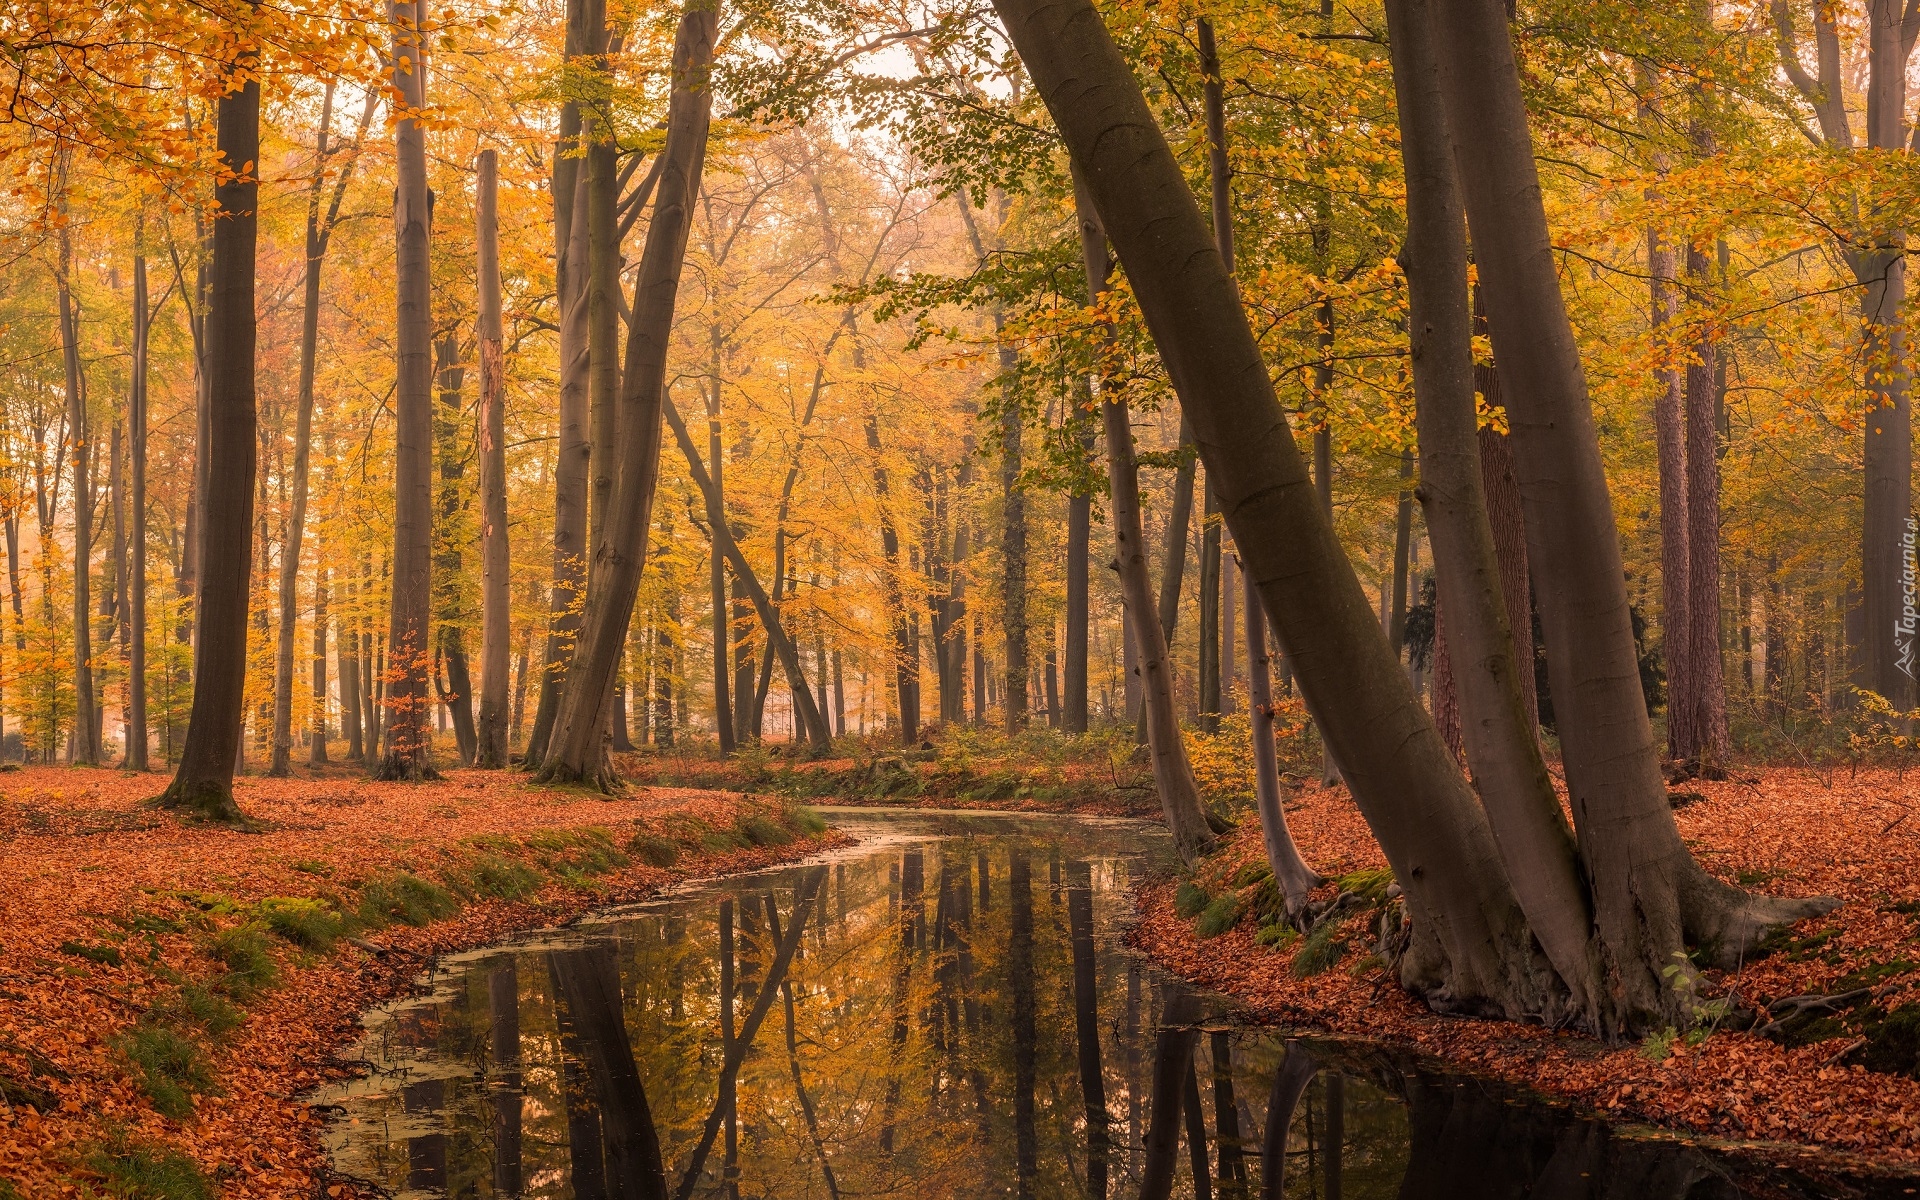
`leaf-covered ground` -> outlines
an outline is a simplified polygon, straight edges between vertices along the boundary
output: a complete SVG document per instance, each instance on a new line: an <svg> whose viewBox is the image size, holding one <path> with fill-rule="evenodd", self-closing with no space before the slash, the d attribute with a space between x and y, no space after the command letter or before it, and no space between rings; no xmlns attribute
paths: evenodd
<svg viewBox="0 0 1920 1200"><path fill-rule="evenodd" d="M1869 990L1836 1020L1803 1030L1798 1047L1723 1028L1615 1046L1535 1027L1435 1016L1398 988L1371 950L1380 910L1368 907L1345 920L1332 938L1295 940L1272 925L1261 931L1261 833L1250 820L1184 891L1170 883L1145 890L1134 938L1141 949L1195 982L1236 995L1263 1020L1409 1044L1470 1070L1502 1077L1612 1117L1737 1140L1770 1143L1783 1155L1808 1147L1882 1165L1920 1166L1920 1083L1898 1037L1879 1047L1864 1040L1877 1017L1920 1002L1920 814L1912 814L1917 786L1888 771L1825 774L1770 768L1724 782L1691 784L1676 815L1682 834L1708 869L1747 888L1782 894L1839 896L1845 903L1833 913L1801 923L1771 953L1736 972L1711 974L1700 1004L1731 993L1760 1009L1785 997ZM1329 877L1348 877L1349 890L1384 883L1385 860L1345 790L1309 788L1288 798L1288 822L1308 862ZM1320 970L1302 977L1294 970L1302 956L1320 959ZM1905 1065L1906 1075L1868 1069L1860 1060ZM1216 937L1199 936L1227 920L1234 922Z"/></svg>
<svg viewBox="0 0 1920 1200"><path fill-rule="evenodd" d="M722 794L653 788L611 801L573 792L530 789L514 774L454 771L436 785L375 784L358 777L240 781L238 802L262 827L251 833L187 823L146 806L165 778L55 767L0 772L0 1199L106 1196L137 1181L185 1198L218 1192L231 1200L328 1194L315 1116L297 1097L340 1070L332 1054L353 1037L355 1014L406 988L430 956L564 919L588 907L638 899L679 878L744 870L818 849L823 836L817 817L786 805Z"/></svg>

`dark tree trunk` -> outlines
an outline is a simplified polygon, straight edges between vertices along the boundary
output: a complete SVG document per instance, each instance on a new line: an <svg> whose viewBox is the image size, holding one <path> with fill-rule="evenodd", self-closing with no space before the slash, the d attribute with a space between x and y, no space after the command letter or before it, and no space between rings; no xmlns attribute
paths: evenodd
<svg viewBox="0 0 1920 1200"><path fill-rule="evenodd" d="M73 259L70 228L63 223L58 234L60 254L56 285L60 337L64 367L72 468L71 507L73 515L72 550L72 608L75 685L75 718L70 761L76 764L97 765L100 760L100 736L93 673L91 575L93 508L93 483L90 466L91 448L85 373L79 358L78 313L71 294ZM64 176L68 168L63 159L61 206L66 205Z"/></svg>
<svg viewBox="0 0 1920 1200"><path fill-rule="evenodd" d="M1693 679L1689 724L1697 744L1687 760L1692 769L1715 779L1724 776L1731 752L1720 647L1720 498L1716 348L1704 331L1687 368L1685 394L1687 553L1687 659ZM1709 269L1707 256L1690 243L1686 257L1689 288L1704 287Z"/></svg>
<svg viewBox="0 0 1920 1200"><path fill-rule="evenodd" d="M488 973L489 1022L491 1046L489 1083L493 1101L492 1139L493 1153L493 1183L496 1192L503 1196L519 1196L523 1183L522 1128L523 1107L518 982L514 958L509 954L504 963Z"/></svg>
<svg viewBox="0 0 1920 1200"><path fill-rule="evenodd" d="M1169 1200L1177 1174L1186 1081L1191 1073L1199 1031L1192 1023L1199 1017L1198 1006L1183 989L1165 1006L1155 1037L1150 1088L1148 1132L1144 1140L1144 1164L1139 1193L1140 1200Z"/></svg>
<svg viewBox="0 0 1920 1200"><path fill-rule="evenodd" d="M136 231L136 253L133 266L133 319L128 422L129 430L131 535L129 581L129 669L125 763L127 770L146 771L149 767L149 731L147 715L146 600L146 542L147 538L146 481L148 419L148 350L150 321L144 240L144 213Z"/></svg>
<svg viewBox="0 0 1920 1200"><path fill-rule="evenodd" d="M597 545L578 651L541 773L546 781L591 781L610 791L616 785L607 760L605 739L611 696L647 555L653 498L658 475L662 409L671 403L666 394L665 370L675 303L707 145L712 95L709 80L718 13L711 7L694 4L683 13L676 36L665 157L636 283L621 394L619 466L605 540ZM724 523L715 536L725 537Z"/></svg>
<svg viewBox="0 0 1920 1200"><path fill-rule="evenodd" d="M1088 730L1089 578L1092 495L1077 490L1069 497L1067 517L1065 637L1062 728L1069 734L1082 734ZM1071 420L1081 430L1077 440L1083 454L1092 459L1094 427L1089 413L1075 408ZM959 679L956 671L953 688L957 702ZM943 702L943 720L958 720L958 714L948 718ZM964 558L964 549L956 549L956 558Z"/></svg>
<svg viewBox="0 0 1920 1200"><path fill-rule="evenodd" d="M316 566L311 656L311 699L313 708L309 752L309 766L317 766L329 762L327 711L327 652L329 628L329 574L326 565ZM316 559L320 547L316 541Z"/></svg>
<svg viewBox="0 0 1920 1200"><path fill-rule="evenodd" d="M1092 1200L1106 1200L1111 1139L1100 1041L1099 996L1093 929L1093 911L1090 863L1078 860L1068 866L1067 902L1072 960L1077 1059L1087 1133L1086 1190Z"/></svg>
<svg viewBox="0 0 1920 1200"><path fill-rule="evenodd" d="M1175 713L1166 641L1153 611L1153 597L1142 529L1137 467L1128 405L1123 390L1102 388L1102 407L1110 492L1110 520L1115 540L1114 568L1120 579L1124 616L1137 648L1143 705L1141 717L1163 812L1182 860L1191 864L1211 849L1214 837L1202 804ZM1076 172L1076 208L1090 303L1096 302L1109 285L1111 266L1104 227L1084 184Z"/></svg>
<svg viewBox="0 0 1920 1200"><path fill-rule="evenodd" d="M346 608L340 616L340 631L336 639L338 659L338 688L341 705L342 733L348 744L347 753L349 761L364 762L366 756L362 727L359 621L355 609L352 571L350 567L343 579Z"/></svg>
<svg viewBox="0 0 1920 1200"><path fill-rule="evenodd" d="M583 949L550 951L548 956L560 1006L579 1035L569 1051L583 1057L600 1115L601 1137L610 1194L625 1200L665 1200L667 1190L660 1142L626 1028L621 987L611 942L598 942Z"/></svg>
<svg viewBox="0 0 1920 1200"><path fill-rule="evenodd" d="M478 445L481 479L482 628L481 693L477 731L476 766L497 770L507 765L509 749L508 702L511 625L510 596L510 548L507 510L504 411L505 388L502 307L497 212L498 152L489 148L479 155L475 218L479 285L477 341L480 378Z"/></svg>
<svg viewBox="0 0 1920 1200"><path fill-rule="evenodd" d="M467 505L469 492L465 482L466 448L460 444L463 410L461 398L465 374L455 337L449 334L438 344L436 376L439 388L439 407L434 424L434 439L439 462L439 516L442 531L436 539L435 570L443 582L435 599L436 659L445 661L447 685L438 696L453 726L460 765L473 766L477 750L471 677L465 639L471 615L458 582L464 571L464 532L460 518Z"/></svg>
<svg viewBox="0 0 1920 1200"><path fill-rule="evenodd" d="M1680 989L1668 987L1661 973L1690 942L1712 950L1715 962L1736 963L1775 925L1830 908L1832 903L1748 896L1712 878L1693 861L1674 824L1641 690L1618 535L1582 368L1559 289L1504 6L1499 0L1437 0L1434 23L1445 96L1498 362L1511 387L1507 402L1531 564L1535 575L1565 770L1583 865L1592 889L1596 931L1613 971L1609 989L1627 1028L1678 1015Z"/></svg>
<svg viewBox="0 0 1920 1200"><path fill-rule="evenodd" d="M865 424L866 445L873 458L872 481L878 507L885 572L882 589L892 630L893 674L902 744L911 748L918 740L920 711L918 690L919 666L917 647L911 633L905 599L906 589L902 580L903 565L900 539L890 505L890 476L884 461L877 413L869 412Z"/></svg>
<svg viewBox="0 0 1920 1200"><path fill-rule="evenodd" d="M553 546L553 581L550 593L548 635L536 711L523 756L525 766L538 766L545 754L580 627L580 603L585 591L588 553L589 386L588 287L589 234L588 197L576 151L582 123L577 102L569 100L561 107L552 183L556 240L556 281L560 314L559 347L559 442L555 473L555 508ZM570 58L583 54L590 41L589 16L592 0L568 0L565 54Z"/></svg>
<svg viewBox="0 0 1920 1200"><path fill-rule="evenodd" d="M1015 1134L1016 1195L1024 1200L1033 1197L1038 1179L1038 1138L1036 1104L1038 1037L1031 874L1028 849L1018 845L1011 851L1009 879L1010 911L1008 966L1015 1076L1013 1101Z"/></svg>
<svg viewBox="0 0 1920 1200"><path fill-rule="evenodd" d="M197 593L194 688L189 726L179 766L161 803L214 820L241 820L232 792L233 771L240 748L244 705L257 449L254 370L255 326L254 295L258 176L241 168L259 161L260 87L250 52L234 65L247 76L244 86L223 95L218 102L217 148L232 175L223 175L214 192L220 211L213 231L212 300L207 318L208 384L206 459L210 465L205 488Z"/></svg>
<svg viewBox="0 0 1920 1200"><path fill-rule="evenodd" d="M374 772L378 779L420 781L437 777L431 763L431 663L433 536L433 388L431 350L431 266L429 254L430 201L426 172L425 131L414 119L404 116L396 122L394 221L396 244L395 506L382 759ZM425 106L425 44L419 0L392 0L394 90L401 103L414 110Z"/></svg>
<svg viewBox="0 0 1920 1200"><path fill-rule="evenodd" d="M1695 676L1690 655L1689 519L1687 510L1686 417L1682 373L1665 366L1655 371L1654 425L1660 501L1662 615L1661 624L1667 684L1667 756L1682 764L1699 758L1699 737L1694 725ZM1651 321L1657 339L1677 316L1674 255L1657 228L1647 233L1651 300Z"/></svg>
<svg viewBox="0 0 1920 1200"><path fill-rule="evenodd" d="M1402 452L1400 475L1403 485L1397 497L1391 604L1387 629L1390 646L1397 656L1404 647L1408 606L1409 568L1412 533L1413 492L1411 487L1414 464L1414 451L1409 449Z"/></svg>
<svg viewBox="0 0 1920 1200"><path fill-rule="evenodd" d="M1122 260L1220 496L1222 511L1336 757L1347 766L1353 792L1411 900L1414 939L1399 969L1408 988L1449 1011L1537 1015L1550 1010L1553 990L1508 883L1483 812L1412 693L1314 491L1236 294L1178 166L1123 59L1087 0L1001 0L995 6L1085 178L1089 192Z"/></svg>
<svg viewBox="0 0 1920 1200"><path fill-rule="evenodd" d="M1479 458L1465 225L1426 0L1388 0L1387 7L1407 191L1408 231L1400 262L1408 280L1411 365L1415 395L1421 480L1416 490L1433 544L1437 589L1436 645L1444 650L1435 674L1435 718L1444 736L1450 722L1441 717L1442 669L1448 669L1459 706L1452 719L1520 905L1585 1026L1612 1031L1619 1021L1609 1007L1600 953L1591 940L1592 918L1573 843L1528 714L1518 678L1533 665L1516 661Z"/></svg>

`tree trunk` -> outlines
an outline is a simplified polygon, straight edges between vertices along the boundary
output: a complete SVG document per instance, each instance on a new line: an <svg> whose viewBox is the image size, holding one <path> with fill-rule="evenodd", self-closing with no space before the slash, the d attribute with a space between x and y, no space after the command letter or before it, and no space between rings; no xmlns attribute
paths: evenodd
<svg viewBox="0 0 1920 1200"><path fill-rule="evenodd" d="M309 766L318 766L328 762L327 690L327 650L329 627L329 577L326 565L316 566L311 673L313 710L309 753ZM320 557L317 543L316 558Z"/></svg>
<svg viewBox="0 0 1920 1200"><path fill-rule="evenodd" d="M490 770L506 767L509 753L508 702L511 626L510 595L510 551L506 490L503 331L497 207L498 187L498 152L489 148L479 155L475 218L479 284L477 335L480 381L478 435L481 482L482 621L481 692L477 731L476 765Z"/></svg>
<svg viewBox="0 0 1920 1200"><path fill-rule="evenodd" d="M1326 880L1305 863L1291 835L1284 816L1283 796L1277 765L1276 735L1266 620L1258 589L1251 575L1243 571L1248 659L1248 693L1255 778L1256 807L1260 820L1267 861L1286 906L1287 916L1298 927L1305 925L1310 892Z"/></svg>
<svg viewBox="0 0 1920 1200"><path fill-rule="evenodd" d="M893 672L902 746L912 747L919 740L918 661L917 647L911 633L901 576L903 568L900 540L890 505L890 478L883 456L877 413L869 411L865 424L866 445L873 456L872 480L877 503L885 568L882 589L892 628Z"/></svg>
<svg viewBox="0 0 1920 1200"><path fill-rule="evenodd" d="M577 102L562 104L552 178L556 243L556 280L560 313L559 348L559 441L556 465L553 570L546 651L534 721L523 754L524 766L537 767L545 754L580 627L580 602L586 589L589 444L588 227L587 191L574 150L582 126ZM577 57L588 44L587 19L591 0L568 0L566 56Z"/></svg>
<svg viewBox="0 0 1920 1200"><path fill-rule="evenodd" d="M151 316L148 302L143 211L136 229L136 253L133 265L133 318L128 421L129 428L131 533L129 595L129 668L125 765L129 771L149 770L149 744L147 710L146 603L146 542L147 538L146 477L148 409L148 353Z"/></svg>
<svg viewBox="0 0 1920 1200"><path fill-rule="evenodd" d="M426 171L425 131L413 118L402 116L396 123L394 214L396 265L395 503L383 751L376 779L422 781L438 777L431 764L430 687L433 544L433 388L431 350L430 203ZM413 111L425 106L426 55L419 0L390 0L393 24L393 83L398 102Z"/></svg>
<svg viewBox="0 0 1920 1200"><path fill-rule="evenodd" d="M706 150L711 113L710 75L718 15L713 6L693 0L681 18L674 47L665 157L636 282L621 394L619 462L605 539L596 546L580 640L540 777L547 782L591 782L610 792L615 786L605 742L612 691L647 555L653 497L658 477L662 409L670 406L664 378L677 292Z"/></svg>
<svg viewBox="0 0 1920 1200"><path fill-rule="evenodd" d="M1089 580L1092 496L1076 489L1068 498L1066 561L1066 599L1062 728L1069 734L1083 734L1088 730ZM1082 453L1091 458L1094 432L1089 413L1076 406L1070 420L1082 429L1078 440ZM957 701L959 679L956 671L952 687ZM943 720L957 720L957 716L948 717L943 703ZM964 558L964 549L956 549L955 558ZM943 701L948 690L943 686Z"/></svg>
<svg viewBox="0 0 1920 1200"><path fill-rule="evenodd" d="M75 685L75 717L71 759L74 764L98 765L100 753L93 668L91 578L93 491L90 464L91 448L85 374L79 358L78 314L71 293L71 277L74 260L69 226L62 224L58 236L60 256L56 280L60 338L64 366L72 472L70 502L73 515L72 550L72 600ZM66 205L64 176L69 167L64 159L61 166L62 208Z"/></svg>
<svg viewBox="0 0 1920 1200"><path fill-rule="evenodd" d="M1698 759L1699 741L1694 725L1694 676L1690 654L1690 569L1687 471L1686 466L1686 408L1681 374L1668 366L1655 371L1654 427L1659 480L1661 549L1662 634L1667 684L1667 757L1681 763ZM1674 256L1656 228L1647 233L1652 323L1658 341L1677 316Z"/></svg>
<svg viewBox="0 0 1920 1200"><path fill-rule="evenodd" d="M455 733L458 758L462 766L472 766L477 753L472 687L465 638L472 614L457 583L463 576L465 531L460 518L468 503L469 491L465 484L466 449L459 444L463 407L461 399L465 375L456 338L451 333L441 340L437 352L438 409L434 423L434 441L439 464L439 529L435 549L435 569L443 583L434 598L436 658L445 660L447 684L439 696Z"/></svg>
<svg viewBox="0 0 1920 1200"><path fill-rule="evenodd" d="M1220 496L1222 511L1314 710L1408 898L1414 926L1411 948L1399 967L1404 984L1440 1009L1513 1015L1550 1012L1553 992L1504 873L1485 815L1415 699L1318 500L1237 297L1181 172L1126 63L1088 0L998 0L996 7L1084 177L1105 229L1117 248ZM1109 453L1129 441L1124 416L1109 410Z"/></svg>
<svg viewBox="0 0 1920 1200"><path fill-rule="evenodd" d="M1221 624L1223 558L1217 495L1209 478L1204 492L1200 587L1199 714L1202 729L1217 733L1222 705L1222 660L1231 658L1231 635L1223 641L1228 650L1224 657ZM1234 274L1234 238L1231 203L1231 173L1225 141L1224 84L1212 22L1202 16L1196 26L1199 64L1203 74L1203 104L1209 154L1210 207L1214 240L1230 281Z"/></svg>
<svg viewBox="0 0 1920 1200"><path fill-rule="evenodd" d="M799 727L814 754L824 754L830 749L831 733L815 703L800 661L798 648L785 631L777 610L718 513L718 497L698 452L669 396L663 398L664 415L684 453L695 485L706 498L711 534L720 545L736 579L747 593L774 653L781 663L793 697Z"/></svg>
<svg viewBox="0 0 1920 1200"><path fill-rule="evenodd" d="M1141 523L1137 465L1128 406L1121 390L1100 388L1110 491L1110 520L1116 544L1114 566L1121 583L1124 616L1135 638L1143 697L1142 719L1163 812L1181 858L1191 865L1210 850L1214 841L1198 792L1175 712L1166 641L1156 615ZM1084 182L1076 173L1076 208L1090 303L1096 303L1109 285L1111 268L1104 225Z"/></svg>
<svg viewBox="0 0 1920 1200"><path fill-rule="evenodd" d="M200 547L192 710L180 763L161 803L212 820L242 820L232 794L233 771L242 739L257 451L254 372L255 324L254 287L259 177L245 166L259 161L260 87L251 50L233 65L247 81L218 100L217 148L227 167L214 191L221 215L214 224L211 275L213 296L207 320L208 401L207 474Z"/></svg>
<svg viewBox="0 0 1920 1200"><path fill-rule="evenodd" d="M1751 897L1713 879L1692 860L1674 824L1642 696L1618 536L1581 363L1561 295L1504 6L1499 0L1438 0L1434 15L1444 89L1497 359L1513 386L1507 400L1531 565L1536 579L1566 776L1582 859L1593 893L1597 933L1615 973L1610 987L1626 1028L1681 1016L1679 993L1661 975L1690 940L1730 966L1755 947L1769 927L1830 908L1831 902Z"/></svg>
<svg viewBox="0 0 1920 1200"><path fill-rule="evenodd" d="M359 621L355 605L352 570L350 566L343 577L345 606L339 618L340 631L336 639L338 662L337 683L341 706L342 733L348 744L347 755L350 761L365 762L362 724Z"/></svg>
<svg viewBox="0 0 1920 1200"><path fill-rule="evenodd" d="M1685 400L1687 553L1687 621L1688 663L1693 679L1689 725L1695 739L1694 753L1687 759L1692 769L1710 778L1724 778L1731 752L1720 646L1720 495L1716 348L1704 329L1686 372ZM1709 269L1706 255L1690 243L1687 253L1689 287L1704 287Z"/></svg>
<svg viewBox="0 0 1920 1200"><path fill-rule="evenodd" d="M1532 666L1517 662L1479 459L1465 225L1446 120L1427 0L1388 0L1387 8L1406 183L1408 230L1400 262L1408 280L1410 346L1420 461L1418 497L1433 544L1438 612L1444 614L1444 641L1436 621L1436 639L1453 671L1462 747L1517 898L1584 1026L1612 1031L1619 1023L1608 1007L1599 949L1591 942L1592 917L1570 833L1522 696L1518 675Z"/></svg>
<svg viewBox="0 0 1920 1200"><path fill-rule="evenodd" d="M1218 733L1221 708L1221 652L1220 629L1221 592L1221 528L1216 497L1210 479L1204 487L1203 516L1200 554L1198 700L1200 728L1209 733Z"/></svg>
<svg viewBox="0 0 1920 1200"><path fill-rule="evenodd" d="M1414 450L1408 449L1402 452L1400 474L1403 485L1397 500L1396 511L1391 604L1387 629L1390 648L1398 655L1404 647L1408 606L1409 572L1412 527Z"/></svg>

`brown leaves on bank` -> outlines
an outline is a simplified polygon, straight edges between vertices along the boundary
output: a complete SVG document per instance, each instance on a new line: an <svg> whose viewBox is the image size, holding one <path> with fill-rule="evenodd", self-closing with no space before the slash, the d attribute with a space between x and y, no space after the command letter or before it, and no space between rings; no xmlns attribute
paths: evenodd
<svg viewBox="0 0 1920 1200"><path fill-rule="evenodd" d="M1213 939L1197 938L1193 921L1177 914L1171 885L1146 890L1134 939L1138 947L1189 979L1239 997L1266 1021L1407 1043L1459 1066L1531 1087L1610 1117L1730 1138L1771 1143L1786 1156L1811 1148L1883 1164L1920 1165L1920 1079L1874 1072L1845 1061L1858 1041L1842 1035L1792 1049L1749 1033L1716 1030L1696 1045L1681 1037L1618 1047L1537 1027L1436 1016L1407 996L1367 950L1373 943L1372 916L1355 916L1340 934L1350 948L1332 968L1302 979L1293 972L1299 941L1272 948L1257 944L1251 918ZM1702 796L1675 813L1682 835L1708 870L1747 889L1779 894L1839 896L1843 907L1795 927L1774 952L1733 972L1711 972L1706 996L1729 996L1759 1010L1786 997L1828 994L1872 979L1871 1003L1889 1011L1920 1000L1920 816L1912 815L1916 788L1890 771L1824 774L1767 768L1724 782L1691 784ZM1330 878L1386 864L1345 790L1308 788L1288 799L1289 825L1308 862ZM1217 892L1245 867L1263 862L1259 828L1250 821L1199 882Z"/></svg>
<svg viewBox="0 0 1920 1200"><path fill-rule="evenodd" d="M617 799L529 787L515 774L453 771L437 785L378 784L357 776L236 781L237 801L262 827L253 833L187 822L147 806L164 777L55 767L0 773L0 1178L32 1198L86 1195L104 1151L133 1145L186 1154L227 1198L311 1197L324 1169L315 1116L298 1097L340 1070L332 1053L352 1039L357 1012L405 989L431 956L564 919L587 907L638 899L679 878L748 869L818 848L786 809L724 793L652 788ZM160 1114L128 1045L135 1033L167 1030L200 1047L209 1086L185 1097L181 1120ZM446 914L418 928L406 921Z"/></svg>

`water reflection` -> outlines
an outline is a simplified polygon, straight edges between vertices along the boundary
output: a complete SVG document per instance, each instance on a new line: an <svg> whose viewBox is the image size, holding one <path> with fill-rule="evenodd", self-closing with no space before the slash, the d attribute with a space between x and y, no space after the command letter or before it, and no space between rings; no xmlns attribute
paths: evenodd
<svg viewBox="0 0 1920 1200"><path fill-rule="evenodd" d="M867 813L840 819L869 840L833 861L726 881L566 933L447 961L431 995L375 1015L361 1051L374 1073L320 1099L345 1108L330 1132L337 1167L397 1194L623 1200L974 1196L1314 1200L1564 1197L1573 1200L1912 1195L1913 1180L1871 1185L1782 1177L1744 1161L1669 1142L1635 1137L1375 1049L1231 1028L1216 1002L1168 983L1121 946L1130 886L1163 839L1131 823Z"/></svg>

